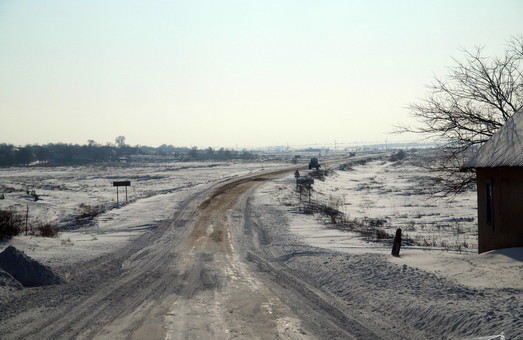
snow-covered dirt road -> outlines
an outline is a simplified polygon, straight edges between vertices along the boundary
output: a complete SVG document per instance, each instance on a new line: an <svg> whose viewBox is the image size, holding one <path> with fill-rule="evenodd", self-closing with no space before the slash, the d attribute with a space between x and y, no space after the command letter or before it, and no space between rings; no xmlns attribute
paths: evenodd
<svg viewBox="0 0 523 340"><path fill-rule="evenodd" d="M0 296L0 338L5 339L257 339L459 339L505 332L512 339L523 338L523 294L520 288L475 288L399 262L390 261L385 254L360 252L353 254L316 246L294 231L296 212L278 202L277 197L281 187L294 184L292 169L249 175L190 187L172 203L175 192L143 199L100 216L99 221L121 219L117 224L139 233L125 243L115 243L115 248L85 260L57 261L60 265L52 266L56 257L50 256L47 261L65 280L64 284L9 291L9 295ZM173 203L171 218L146 222L148 210L160 210ZM108 228L89 235L100 239L105 233L115 233ZM85 239L72 234L75 250ZM131 224L129 219L137 219L138 225ZM139 206L144 217L136 215ZM61 247L68 247L68 242L63 240Z"/></svg>
<svg viewBox="0 0 523 340"><path fill-rule="evenodd" d="M127 246L78 266L69 266L60 270L68 282L61 285L27 289L16 292L2 304L0 332L3 339L36 338L40 339L77 338L191 339L276 338L304 339L335 335L350 338L354 326L343 326L348 319L318 291L298 279L281 272L282 268L272 265L244 245L242 253L236 250L229 217L232 209L243 195L257 184L283 174L279 171L266 175L250 177L220 185L214 189L195 194L178 207L171 221L162 223L136 239ZM258 279L257 270L253 271L240 258L245 254L259 266L269 266L262 271L275 277L284 285L268 286ZM288 305L322 305L321 309L307 317L296 315ZM250 229L238 236L251 244L259 242ZM245 216L253 215L251 206L243 204L241 208ZM372 333L358 326L359 335ZM286 295L286 290L293 287L297 293ZM305 298L311 301L297 301Z"/></svg>

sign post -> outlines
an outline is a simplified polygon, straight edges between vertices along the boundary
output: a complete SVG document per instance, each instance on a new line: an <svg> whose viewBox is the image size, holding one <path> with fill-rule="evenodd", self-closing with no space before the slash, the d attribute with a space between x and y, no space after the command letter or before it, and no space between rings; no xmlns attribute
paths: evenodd
<svg viewBox="0 0 523 340"><path fill-rule="evenodd" d="M123 186L125 187L125 191L126 201L127 203L127 187L132 185L130 181L114 181L113 184L113 186L117 187L117 205L119 202L119 196L118 187Z"/></svg>
<svg viewBox="0 0 523 340"><path fill-rule="evenodd" d="M402 236L402 230L403 229L399 228L396 230L396 234L393 242L393 246L391 254L394 256L398 257L400 252L401 245L402 239L401 234Z"/></svg>
<svg viewBox="0 0 523 340"><path fill-rule="evenodd" d="M300 193L300 202L301 200L301 195L304 187L305 188L308 190L309 199L309 203L310 202L311 196L311 187L313 183L314 185L314 180L313 178L305 177L300 177L296 180Z"/></svg>

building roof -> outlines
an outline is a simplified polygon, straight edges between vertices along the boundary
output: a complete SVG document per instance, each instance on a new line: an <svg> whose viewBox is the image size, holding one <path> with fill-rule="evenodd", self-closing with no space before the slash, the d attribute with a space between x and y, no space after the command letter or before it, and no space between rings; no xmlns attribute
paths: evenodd
<svg viewBox="0 0 523 340"><path fill-rule="evenodd" d="M503 167L523 167L523 109L513 115L510 119L506 121L505 125L498 130L478 151L474 157L467 163L467 168L480 168Z"/></svg>

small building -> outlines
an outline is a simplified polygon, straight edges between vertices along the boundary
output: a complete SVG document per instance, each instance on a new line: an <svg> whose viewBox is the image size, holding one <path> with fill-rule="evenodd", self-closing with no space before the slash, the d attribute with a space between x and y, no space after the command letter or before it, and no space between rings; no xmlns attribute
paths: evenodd
<svg viewBox="0 0 523 340"><path fill-rule="evenodd" d="M480 253L496 249L515 247L523 247L523 109L516 113L483 145L469 162L466 167L476 169L477 179L478 214L478 249Z"/></svg>

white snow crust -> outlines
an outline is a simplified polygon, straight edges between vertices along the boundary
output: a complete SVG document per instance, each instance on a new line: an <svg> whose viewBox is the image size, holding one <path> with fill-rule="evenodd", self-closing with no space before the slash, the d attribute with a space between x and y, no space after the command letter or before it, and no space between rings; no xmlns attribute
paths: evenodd
<svg viewBox="0 0 523 340"><path fill-rule="evenodd" d="M523 109L513 115L485 144L481 147L475 156L471 159L467 165L468 168L504 167L523 167Z"/></svg>
<svg viewBox="0 0 523 340"><path fill-rule="evenodd" d="M424 172L409 162L396 163L380 160L354 166L352 171L335 170L323 181L315 180L313 198L330 202L352 219L379 218L388 221L383 227L392 233L399 226L410 238L431 241L432 246L402 246L399 257L391 257L389 246L374 242L356 233L338 229L326 219L318 215L306 215L288 203L297 198L294 189L295 178L291 172L277 180L261 184L254 192L255 203L261 206L259 219L276 229L287 229L304 243L318 249L314 261L331 262L329 252L322 256L321 249L353 255L348 261L355 266L363 261L380 264L384 258L392 267L386 268L388 274L373 273L372 277L390 285L391 276L403 279L402 274L409 273L408 279L409 289L420 289L427 277L437 277L443 295L447 285L455 284L472 289L449 287L453 294L470 294L481 297L482 289L505 305L521 303L523 287L523 248L511 248L477 255L476 202L475 193L471 192L459 197L452 203L430 199L424 187ZM161 223L166 223L185 198L226 179L272 169L279 169L287 165L279 163L146 163L117 166L88 166L45 168L9 168L0 170L0 188L6 198L0 201L0 207L14 209L23 214L29 205L29 220L44 220L63 227L57 239L22 235L0 243L0 251L11 245L52 268L75 264L109 253L117 247L123 247L133 238L146 232ZM80 204L103 204L106 211L84 226L71 226ZM436 309L441 308L438 304L414 305L412 300L405 300L404 308L412 313L404 317L418 318L421 322ZM497 310L494 306L483 304L480 297L475 304L466 304L470 311L485 310L485 320L500 317L500 323L509 312ZM116 204L116 193L110 182L117 180L131 180L128 203ZM26 193L27 189L36 190L42 199L35 202ZM505 332L514 334L514 329L493 329L484 336ZM469 334L474 334L474 324L459 324ZM306 254L294 257L296 264L307 260ZM354 288L354 294L365 293L363 286ZM432 327L441 327L450 321L440 320ZM262 212L279 211L280 217ZM365 268L356 273L365 279ZM9 289L0 289L0 295L9 293ZM384 300L377 291L376 302Z"/></svg>
<svg viewBox="0 0 523 340"><path fill-rule="evenodd" d="M0 192L4 193L6 199L0 200L0 208L13 210L25 217L29 207L29 222L41 221L50 223L61 228L58 238L47 238L21 235L7 241L0 241L0 251L11 245L47 265L58 266L86 261L112 251L117 247L124 247L132 238L140 235L171 217L180 202L193 193L198 192L220 181L270 169L278 169L286 165L279 163L208 162L180 163L159 163L124 164L120 165L12 168L0 169ZM74 217L81 212L80 204L86 204L92 206L103 205L106 211L86 225L75 226ZM116 188L112 186L112 181L131 180L131 185L128 189L128 201L125 203L125 188L119 187L119 204L116 204ZM41 199L35 202L26 190L35 190Z"/></svg>
<svg viewBox="0 0 523 340"><path fill-rule="evenodd" d="M130 167L104 167L11 168L0 170L2 187L17 190L6 194L6 199L0 201L0 208L13 207L23 214L29 205L30 217L58 223L77 211L80 203L113 205L116 199L115 188L111 186L111 180L130 179L132 183L128 193L130 201L107 211L94 220L92 225L60 232L58 239L29 236L19 236L9 241L0 242L0 251L12 245L49 265L68 264L99 256L125 244L132 237L139 235L160 221L168 219L180 201L196 189L224 179L273 168L279 168L284 164L258 163L177 163L173 164L146 164ZM437 247L403 246L400 258L390 257L390 261L400 265L405 264L451 278L472 287L511 288L523 289L523 247L476 254L477 235L475 218L476 202L474 193L466 194L453 203L430 200L414 179L421 176L421 170L409 165L398 167L389 162L377 161L356 167L354 171L337 171L324 182L316 180L313 193L322 199L341 202L341 209L351 217L366 217L386 218L391 221L390 230L400 227L410 236L424 234L428 237L450 242L457 237L468 241L471 249L462 249L461 253ZM373 253L389 255L390 249L378 243L368 241L356 233L334 229L325 220L291 211L288 215L292 230L306 242L317 247L358 254ZM285 200L294 183L294 175L290 175L266 184L258 193L269 204ZM35 189L42 199L34 203L25 192L26 188ZM453 228L453 223L467 233L458 235L443 230ZM407 225L422 226L413 231L408 231ZM421 190L416 194L411 191L416 188Z"/></svg>
<svg viewBox="0 0 523 340"><path fill-rule="evenodd" d="M354 217L370 217L390 218L392 225L390 230L412 224L411 219L424 225L423 231L419 226L415 231L406 231L404 235L418 235L425 234L441 243L451 243L457 238L469 241L470 248L459 251L438 247L407 246L403 245L399 257L390 256L391 250L389 246L371 241L357 233L336 229L326 219L319 216L308 215L290 208L287 215L291 230L300 236L304 242L313 246L353 254L376 254L385 255L389 261L400 266L412 267L444 277L469 287L480 288L501 288L523 289L523 248L502 249L477 255L477 228L474 221L470 221L476 213L475 192L465 194L452 203L429 199L428 194L421 192L406 196L401 196L409 190L403 178L421 176L421 170L409 165L397 168L389 162L377 161L356 167L354 171L346 172L340 171L323 182L316 180L314 196L326 196L331 200L337 200L333 195L342 196L347 214ZM258 194L260 201L267 205L275 205L275 196L279 202L286 200L294 183L293 175L265 184ZM362 183L368 183L381 177L381 188L379 192L353 189ZM466 234L456 234L451 227L443 228L438 223L446 223L452 225L453 220L458 221L460 230L466 230ZM420 188L409 180L410 186ZM370 199L374 203L369 206L366 202Z"/></svg>

